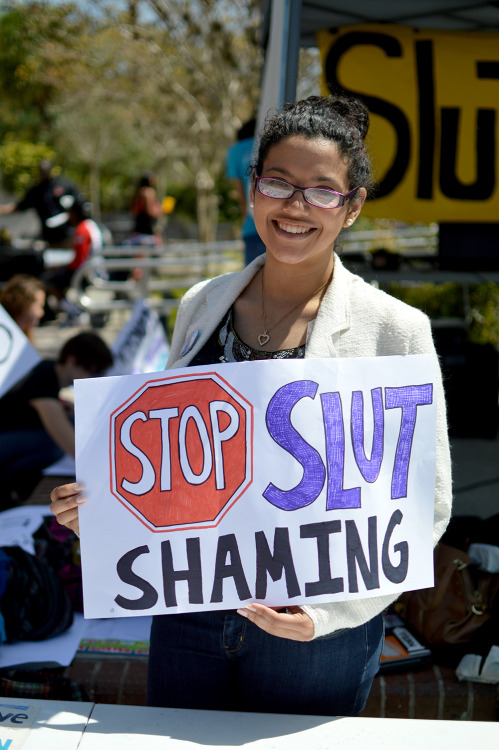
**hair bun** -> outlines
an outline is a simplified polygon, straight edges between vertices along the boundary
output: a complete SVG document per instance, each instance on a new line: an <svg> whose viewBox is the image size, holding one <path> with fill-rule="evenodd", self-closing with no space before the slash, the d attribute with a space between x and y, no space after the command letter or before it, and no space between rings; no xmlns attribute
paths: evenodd
<svg viewBox="0 0 499 750"><path fill-rule="evenodd" d="M251 165L257 175L261 175L265 160L271 148L282 140L291 136L303 136L308 139L323 139L333 142L340 156L345 157L348 167L348 180L350 187L364 187L368 193L373 181L370 159L366 149L365 139L369 128L369 113L365 103L349 93L339 90L326 97L314 95L300 101L285 103L281 111L269 112L259 137L255 163Z"/></svg>
<svg viewBox="0 0 499 750"><path fill-rule="evenodd" d="M361 138L364 142L368 132L370 123L369 110L361 99L352 97L342 93L337 93L328 98L332 110L349 121L358 131Z"/></svg>

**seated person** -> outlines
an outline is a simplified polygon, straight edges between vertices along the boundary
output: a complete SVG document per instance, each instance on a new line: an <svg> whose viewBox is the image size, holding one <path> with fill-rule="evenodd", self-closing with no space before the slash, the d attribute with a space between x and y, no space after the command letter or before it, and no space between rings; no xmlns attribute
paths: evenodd
<svg viewBox="0 0 499 750"><path fill-rule="evenodd" d="M33 345L34 341L33 332L44 316L44 311L46 296L43 283L35 277L24 274L16 274L10 278L0 292L0 303Z"/></svg>
<svg viewBox="0 0 499 750"><path fill-rule="evenodd" d="M73 423L59 397L60 389L71 385L75 379L102 376L112 363L112 355L106 343L94 333L84 332L68 340L61 349L57 361L44 360L39 363L0 399L0 510L26 499L38 481L42 470L61 458L65 454L75 456L75 435Z"/></svg>

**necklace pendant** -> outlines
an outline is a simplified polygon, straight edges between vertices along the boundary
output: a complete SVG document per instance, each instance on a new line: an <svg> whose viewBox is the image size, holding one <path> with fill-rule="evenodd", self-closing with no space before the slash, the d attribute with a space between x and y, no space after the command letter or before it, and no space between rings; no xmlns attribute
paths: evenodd
<svg viewBox="0 0 499 750"><path fill-rule="evenodd" d="M264 346L268 343L270 339L270 335L266 332L262 333L263 334L258 335L258 339L260 346Z"/></svg>

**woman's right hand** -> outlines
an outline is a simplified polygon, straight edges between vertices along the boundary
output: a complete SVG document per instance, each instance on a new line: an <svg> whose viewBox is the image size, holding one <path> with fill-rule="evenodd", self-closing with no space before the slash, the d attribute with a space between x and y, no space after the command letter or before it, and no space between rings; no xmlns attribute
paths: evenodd
<svg viewBox="0 0 499 750"><path fill-rule="evenodd" d="M77 482L60 486L53 489L50 495L51 501L50 510L56 516L58 523L65 526L79 535L79 530L78 507L86 501L86 495L82 494L85 488L83 484Z"/></svg>

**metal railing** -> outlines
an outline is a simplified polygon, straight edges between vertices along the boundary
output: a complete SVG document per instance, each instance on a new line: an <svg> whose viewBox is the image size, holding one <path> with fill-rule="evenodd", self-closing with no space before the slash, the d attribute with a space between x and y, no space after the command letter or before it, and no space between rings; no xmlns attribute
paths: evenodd
<svg viewBox="0 0 499 750"><path fill-rule="evenodd" d="M96 313L132 307L138 299L145 299L150 306L165 312L178 305L180 292L200 281L223 273L240 270L243 266L243 243L239 240L208 243L182 242L158 246L137 246L129 245L104 247L102 254L95 254L75 272L71 282L72 296L87 311Z"/></svg>
<svg viewBox="0 0 499 750"><path fill-rule="evenodd" d="M72 294L83 308L90 312L104 312L132 307L138 299L144 299L152 306L165 313L179 304L179 292L188 288L199 281L230 271L240 270L244 263L243 241L239 240L205 243L189 241L174 242L159 246L122 245L105 247L101 254L94 255L76 271L71 282ZM398 229L355 231L349 232L340 238L341 251L343 255L361 255L368 259L373 251L381 248L407 256L433 256L437 254L438 230L436 226L411 226Z"/></svg>
<svg viewBox="0 0 499 750"><path fill-rule="evenodd" d="M415 256L420 257L430 257L438 255L438 224L429 225L410 225L387 229L355 230L348 231L338 239L344 254L361 254L368 258L375 251L381 249L400 254L409 259Z"/></svg>

